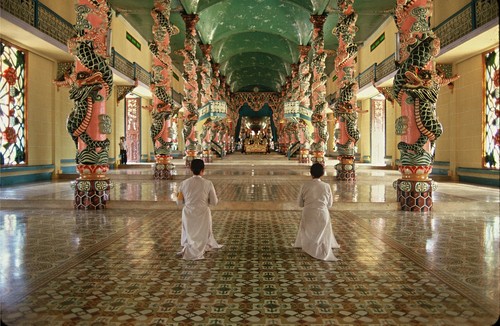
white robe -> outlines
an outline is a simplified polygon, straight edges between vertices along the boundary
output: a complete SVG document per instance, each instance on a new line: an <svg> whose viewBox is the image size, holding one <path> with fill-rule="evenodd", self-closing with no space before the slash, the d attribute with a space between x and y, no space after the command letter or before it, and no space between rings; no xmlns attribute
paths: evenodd
<svg viewBox="0 0 500 326"><path fill-rule="evenodd" d="M183 193L183 200L177 200L177 204L184 204L182 212L182 222L181 245L183 248L181 252L183 259L192 260L203 259L205 251L209 251L215 248L220 248L223 246L218 244L213 235L212 228L212 219L209 205L215 205L219 202L212 182L195 175L181 182L179 191Z"/></svg>
<svg viewBox="0 0 500 326"><path fill-rule="evenodd" d="M303 208L301 220L297 236L294 245L295 248L300 248L312 257L322 260L329 261L336 261L338 260L333 253L332 248L340 248L333 234L329 212L328 208L333 205L333 198L330 187L327 183L323 182L319 179L312 179L304 184L301 188L298 198L298 205Z"/></svg>

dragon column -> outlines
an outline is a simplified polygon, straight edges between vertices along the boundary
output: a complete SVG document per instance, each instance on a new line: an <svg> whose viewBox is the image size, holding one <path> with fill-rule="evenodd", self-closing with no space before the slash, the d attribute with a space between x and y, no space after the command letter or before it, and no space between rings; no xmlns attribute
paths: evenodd
<svg viewBox="0 0 500 326"><path fill-rule="evenodd" d="M175 105L171 95L172 91L171 82L171 72L172 62L170 56L170 37L180 32L175 26L171 25L169 20L170 14L170 0L155 0L153 9L151 13L154 22L152 31L153 35L153 41L149 46L153 55L151 91L153 95L152 122L150 133L154 147L155 156L154 173L154 179L172 179L171 171L175 168L171 161L171 147L173 141L172 118L176 116L179 110L174 107Z"/></svg>
<svg viewBox="0 0 500 326"><path fill-rule="evenodd" d="M357 15L353 8L354 0L338 0L338 6L340 11L338 25L334 28L333 33L337 35L339 43L335 65L336 74L338 78L338 96L335 102L334 113L338 121L340 130L340 134L336 144L340 162L335 166L337 173L337 180L344 181L353 181L356 179L355 168L355 146L359 138L359 132L357 127L358 109L356 105L356 94L358 85L354 77L355 70L354 61L357 52L357 48L354 39L357 28L355 24L357 20Z"/></svg>
<svg viewBox="0 0 500 326"><path fill-rule="evenodd" d="M203 54L200 69L201 86L200 93L200 100L201 108L207 106L213 98L213 80L212 75L211 54L212 46L209 44L199 44ZM211 150L211 143L214 138L212 131L214 128L213 120L209 117L204 124L202 128L201 140L202 144L202 158L204 162L209 163L213 161Z"/></svg>
<svg viewBox="0 0 500 326"><path fill-rule="evenodd" d="M76 145L76 169L80 176L73 183L75 199L74 204L75 209L104 209L109 198L109 192L112 185L105 173L109 170L108 159L109 147L110 143L106 135L111 133L111 119L106 113L106 101L110 95L113 83L113 73L107 62L107 49L106 42L111 20L111 10L106 0L79 0L76 6L77 16L75 28L76 36L68 40L68 47L71 54L75 56L74 71L62 82L55 82L59 86L70 86L70 97L74 102L74 107L67 118L67 129Z"/></svg>
<svg viewBox="0 0 500 326"><path fill-rule="evenodd" d="M312 117L312 123L314 128L313 141L311 148L313 156L310 161L324 164L324 156L328 139L328 135L326 123L326 109L327 105L326 98L326 77L324 72L326 65L325 63L327 55L324 49L324 41L323 26L327 17L326 15L313 15L310 19L313 24L312 44L313 56L311 65L312 71L311 97Z"/></svg>
<svg viewBox="0 0 500 326"><path fill-rule="evenodd" d="M196 58L196 48L197 44L196 37L196 31L195 26L199 19L199 16L195 14L184 14L182 17L186 26L184 49L179 51L184 57L184 81L185 97L183 101L184 113L184 127L183 132L186 149L186 155L185 160L186 166L190 166L192 160L196 158L197 154L197 148L198 142L195 127L199 117L197 108L198 94L197 68L198 62Z"/></svg>
<svg viewBox="0 0 500 326"><path fill-rule="evenodd" d="M443 79L443 75L436 71L434 59L438 54L440 49L440 42L428 24L432 11L432 0L397 0L395 12L395 21L399 34L399 47L397 63L398 69L394 78L394 95L401 108L402 116L396 121L396 129L401 131L401 141L398 145L401 155L401 162L399 168L402 178L395 181L394 186L397 191L397 199L403 211L430 211L433 205L432 194L435 184L428 176L432 169L435 151L435 142L442 133L442 126L436 115L436 104L440 86L453 81Z"/></svg>

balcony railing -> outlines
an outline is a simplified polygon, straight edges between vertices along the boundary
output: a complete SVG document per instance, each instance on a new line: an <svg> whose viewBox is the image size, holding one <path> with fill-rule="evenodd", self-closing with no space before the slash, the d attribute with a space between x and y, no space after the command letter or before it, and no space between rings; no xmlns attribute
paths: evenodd
<svg viewBox="0 0 500 326"><path fill-rule="evenodd" d="M49 36L66 45L68 39L74 35L75 31L72 25L54 12L38 0L23 1L15 0L2 0L0 3L1 8L30 25L36 28Z"/></svg>
<svg viewBox="0 0 500 326"><path fill-rule="evenodd" d="M453 15L434 28L435 33L440 38L441 47L445 47L455 41L468 34L477 28L491 21L497 17L499 8L498 1L486 0L473 0Z"/></svg>
<svg viewBox="0 0 500 326"><path fill-rule="evenodd" d="M49 36L65 45L70 38L74 36L75 32L73 25L65 20L38 0L28 0L24 1L16 0L0 0L0 8L6 11ZM117 52L112 47L109 62L110 66L129 78L133 80L138 80L150 87L151 79L151 73L135 62L131 62ZM172 96L177 103L182 103L183 95L172 90Z"/></svg>
<svg viewBox="0 0 500 326"><path fill-rule="evenodd" d="M4 10L62 43L66 44L68 39L74 35L74 30L72 25L47 7L38 0L0 0L0 7ZM483 25L498 17L499 1L491 0L474 0L433 29L440 39L441 47L445 47ZM112 67L132 79L140 81L149 86L151 78L150 73L139 65L129 61L113 50L110 62ZM380 80L394 72L396 68L393 54L379 63L371 66L356 77L359 87L364 87L372 81ZM173 97L181 96L178 103L182 103L182 96L178 93Z"/></svg>
<svg viewBox="0 0 500 326"><path fill-rule="evenodd" d="M364 71L358 75L357 80L359 88L361 88L371 83L376 77L376 64L374 64Z"/></svg>
<svg viewBox="0 0 500 326"><path fill-rule="evenodd" d="M121 55L112 48L111 53L110 61L109 62L110 66L114 68L121 73L133 80L137 79L136 78L136 64L127 60L126 58Z"/></svg>
<svg viewBox="0 0 500 326"><path fill-rule="evenodd" d="M442 48L456 41L474 30L498 17L498 12L499 8L498 1L492 0L473 0L453 15L434 28L434 31L440 40L441 48ZM361 73L356 77L360 88L364 87L372 81L378 81L396 71L396 66L394 58L394 53L381 62L371 66Z"/></svg>

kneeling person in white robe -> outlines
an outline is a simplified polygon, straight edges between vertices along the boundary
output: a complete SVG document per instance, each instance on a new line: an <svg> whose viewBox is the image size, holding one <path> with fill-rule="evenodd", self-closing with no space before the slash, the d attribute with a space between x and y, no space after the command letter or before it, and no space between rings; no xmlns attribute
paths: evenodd
<svg viewBox="0 0 500 326"><path fill-rule="evenodd" d="M183 259L192 260L204 259L204 253L215 248L220 248L223 246L218 244L213 235L211 211L208 205L215 205L219 202L212 182L202 178L204 171L204 162L200 159L194 159L191 163L191 169L193 176L181 182L177 200L178 205L184 204L182 211L182 225L181 242L182 250L178 253Z"/></svg>
<svg viewBox="0 0 500 326"><path fill-rule="evenodd" d="M329 212L328 208L333 205L333 198L329 184L320 180L320 177L324 175L324 166L319 163L314 163L309 170L313 179L305 183L301 188L298 198L298 205L303 208L301 220L297 236L293 247L300 248L312 257L322 260L329 261L336 261L338 260L333 253L332 248L340 248L333 234Z"/></svg>

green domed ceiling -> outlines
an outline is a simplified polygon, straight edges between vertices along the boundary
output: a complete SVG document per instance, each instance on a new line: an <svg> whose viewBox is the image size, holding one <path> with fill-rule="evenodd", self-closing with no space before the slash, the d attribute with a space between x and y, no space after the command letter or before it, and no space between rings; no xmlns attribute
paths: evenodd
<svg viewBox="0 0 500 326"><path fill-rule="evenodd" d="M338 43L337 37L331 33L338 20L337 0L172 0L171 23L177 26L181 32L171 38L172 58L173 62L182 72L183 68L183 58L174 52L184 47L185 26L181 14L199 14L199 20L196 26L201 44L212 44L212 60L220 65L220 71L225 77L233 92L244 91L280 91L291 71L291 64L299 61L299 45L310 45L313 26L310 20L311 15L327 15L324 29L325 49L336 50ZM395 0L356 0L354 6L358 15L356 41L360 44L381 25L395 7ZM151 10L153 6L153 0L108 0L112 8L121 15L148 41L152 40L152 25ZM333 70L333 57L328 57L327 61L326 74ZM197 56L201 58L201 51L198 47Z"/></svg>

